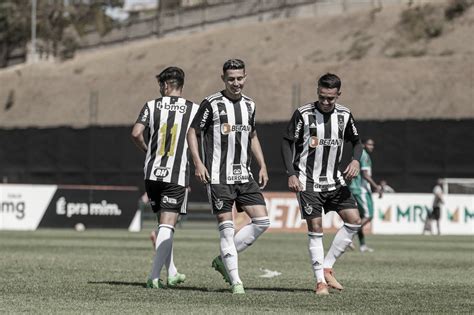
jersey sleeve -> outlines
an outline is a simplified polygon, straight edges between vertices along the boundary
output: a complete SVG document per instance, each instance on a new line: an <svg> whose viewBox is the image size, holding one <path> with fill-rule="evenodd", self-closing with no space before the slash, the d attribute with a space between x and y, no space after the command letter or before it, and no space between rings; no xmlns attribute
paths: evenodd
<svg viewBox="0 0 474 315"><path fill-rule="evenodd" d="M290 120L283 136L285 140L286 139L292 142L295 142L302 137L303 131L303 127L304 123L303 118L301 114L297 109L293 114L292 118Z"/></svg>
<svg viewBox="0 0 474 315"><path fill-rule="evenodd" d="M208 129L211 124L213 120L212 108L211 105L208 100L205 99L201 104L198 111L195 116L191 125L191 127L197 130L201 130L204 131Z"/></svg>
<svg viewBox="0 0 474 315"><path fill-rule="evenodd" d="M145 103L136 121L136 123L137 123L141 124L147 127L149 126L150 118L150 110L148 107L148 103Z"/></svg>
<svg viewBox="0 0 474 315"><path fill-rule="evenodd" d="M371 164L370 157L366 151L364 149L360 160L360 166L361 170L367 170L371 168Z"/></svg>
<svg viewBox="0 0 474 315"><path fill-rule="evenodd" d="M361 140L360 139L353 115L352 116L352 112L349 117L349 120L347 124L345 129L344 136L345 141L349 141L353 144L357 143Z"/></svg>
<svg viewBox="0 0 474 315"><path fill-rule="evenodd" d="M252 131L252 132L256 131L256 108L255 106L252 114L250 118L250 124Z"/></svg>

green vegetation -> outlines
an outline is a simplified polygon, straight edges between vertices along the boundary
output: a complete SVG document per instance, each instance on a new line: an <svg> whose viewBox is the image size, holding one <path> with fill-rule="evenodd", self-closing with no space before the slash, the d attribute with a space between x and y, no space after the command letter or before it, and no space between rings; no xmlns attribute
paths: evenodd
<svg viewBox="0 0 474 315"><path fill-rule="evenodd" d="M209 266L218 251L218 233L212 223L206 226L184 221L184 226L175 231L175 262L180 271L187 275L186 282L175 289L160 290L146 289L144 285L151 263L153 252L148 236L149 228L139 233L111 230L88 230L81 233L70 230L41 230L33 232L0 232L0 313L112 313L257 313L266 312L289 313L401 313L473 313L474 303L471 297L473 290L473 238L466 236L369 236L368 241L377 251L370 254L362 254L357 251L347 252L336 265L336 276L346 288L344 292L333 292L329 297L316 297L312 291L314 285L308 255L306 234L265 233L260 241L240 256L239 263L247 294L243 296L232 296L220 275ZM261 278L261 268L279 271L281 275L274 278ZM325 238L326 250L332 236L328 234Z"/></svg>

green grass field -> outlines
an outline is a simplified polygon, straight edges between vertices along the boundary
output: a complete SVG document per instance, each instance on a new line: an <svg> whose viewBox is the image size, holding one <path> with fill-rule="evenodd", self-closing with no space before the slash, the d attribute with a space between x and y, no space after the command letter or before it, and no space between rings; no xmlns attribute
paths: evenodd
<svg viewBox="0 0 474 315"><path fill-rule="evenodd" d="M330 296L318 297L313 294L314 283L308 254L306 234L267 233L253 246L239 256L240 274L246 288L246 296L233 296L219 274L209 267L211 260L218 252L218 233L213 224L199 224L185 221L184 227L176 230L174 246L175 261L179 271L187 275L187 281L178 288L164 290L146 289L144 285L151 263L153 252L148 236L149 228L139 233L111 230L88 230L84 232L69 230L40 230L33 232L0 232L0 313L178 313L343 313L473 313L474 248L473 237L459 236L369 236L368 241L377 252L361 254L357 251L347 252L335 265L336 277L346 287L342 293L332 291ZM261 278L261 268L279 271L281 275L274 278ZM328 234L325 238L325 250L334 236Z"/></svg>

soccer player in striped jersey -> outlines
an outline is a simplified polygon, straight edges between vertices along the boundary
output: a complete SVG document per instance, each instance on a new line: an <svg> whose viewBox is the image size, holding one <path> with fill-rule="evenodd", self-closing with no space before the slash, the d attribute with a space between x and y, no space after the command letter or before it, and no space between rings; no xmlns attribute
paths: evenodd
<svg viewBox="0 0 474 315"><path fill-rule="evenodd" d="M367 139L363 141L364 149L360 161L360 168L361 170L358 176L352 180L349 187L356 200L360 216L362 220L361 223L361 228L358 232L358 235L360 246L359 248L361 252L373 252L373 249L367 246L365 242L365 236L362 228L372 220L374 211L373 207L372 190L379 194L379 198L381 198L383 193L382 187L375 182L372 178L372 162L369 153L373 152L375 144L372 139Z"/></svg>
<svg viewBox="0 0 474 315"><path fill-rule="evenodd" d="M161 269L166 265L167 271L167 286L172 287L185 281L185 275L177 272L173 259L173 239L174 229L179 215L185 215L186 213L189 178L188 146L186 136L189 127L200 106L181 97L185 75L182 69L175 67L167 67L157 77L162 97L149 101L144 105L132 130L132 138L134 142L146 155L144 166L145 186L153 212L157 214L158 226L155 242L155 254L151 270L147 282L147 288L164 288L160 278ZM147 127L149 131L149 140L146 144L143 134Z"/></svg>
<svg viewBox="0 0 474 315"><path fill-rule="evenodd" d="M268 180L268 176L262 150L257 135L255 127L255 102L241 93L246 80L245 63L240 59L230 59L224 63L222 79L225 85L225 90L207 97L202 103L188 133L188 140L195 167L195 173L198 180L203 183L207 184L208 196L218 222L220 237L220 255L213 260L212 267L222 274L225 280L231 285L231 289L234 294L244 294L244 288L238 272L238 253L249 247L270 225L265 202L260 190L264 188ZM253 221L235 234L232 212L235 201L238 211L245 211ZM252 153L260 167L258 185L253 178L250 168L250 164ZM201 133L202 147L202 160L199 154L196 132Z"/></svg>
<svg viewBox="0 0 474 315"><path fill-rule="evenodd" d="M357 209L357 205L346 184L346 180L350 180L359 174L359 162L362 151L362 147L352 114L349 109L336 103L337 99L340 94L341 81L338 76L329 73L322 76L318 81L318 101L301 106L294 113L289 123L282 142L282 154L288 177L288 186L291 191L296 192L302 215L307 222L309 242L308 246L316 282L315 291L317 295L329 295L328 286L340 290L344 288L334 277L333 266L337 258L341 256L352 241L353 237L360 228L361 220ZM344 221L344 225L339 229L326 256L324 256L323 241L322 215L323 211L336 211ZM342 174L338 169L341 158L344 141L350 141L353 145L353 159Z"/></svg>

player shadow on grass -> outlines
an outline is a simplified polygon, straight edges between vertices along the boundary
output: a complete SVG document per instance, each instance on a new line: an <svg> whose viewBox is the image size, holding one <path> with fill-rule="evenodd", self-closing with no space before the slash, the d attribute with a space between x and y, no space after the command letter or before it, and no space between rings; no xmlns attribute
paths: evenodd
<svg viewBox="0 0 474 315"><path fill-rule="evenodd" d="M289 292L305 292L312 291L311 289L293 288L276 288L246 287L245 290L256 291L266 291ZM88 281L88 284L102 284L124 286L136 286L145 288L147 286L142 282L135 282L113 281ZM192 287L188 287L183 285L178 287L172 288L167 289L170 290L177 290L190 291L213 292L228 293L230 289L215 289Z"/></svg>

